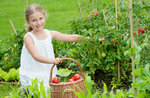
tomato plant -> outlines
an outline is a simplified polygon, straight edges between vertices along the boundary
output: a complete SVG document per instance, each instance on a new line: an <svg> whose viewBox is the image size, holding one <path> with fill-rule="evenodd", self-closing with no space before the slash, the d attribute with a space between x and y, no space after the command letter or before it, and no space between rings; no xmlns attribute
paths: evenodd
<svg viewBox="0 0 150 98"><path fill-rule="evenodd" d="M0 66L4 71L8 71L12 68L16 68L16 69L20 67L20 59L21 51L23 44L23 35L25 34L25 30L17 30L18 35L17 36L13 33L10 33L13 35L10 35L10 39L5 41L0 41L0 45L2 45L1 48L0 55L1 53L0 59L1 63L0 61Z"/></svg>

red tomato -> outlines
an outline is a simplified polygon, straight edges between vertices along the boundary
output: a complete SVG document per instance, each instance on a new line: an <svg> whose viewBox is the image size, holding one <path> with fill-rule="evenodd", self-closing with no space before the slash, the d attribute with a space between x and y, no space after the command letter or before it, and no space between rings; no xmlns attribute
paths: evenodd
<svg viewBox="0 0 150 98"><path fill-rule="evenodd" d="M75 74L74 77L75 80L79 80L81 76L80 74Z"/></svg>
<svg viewBox="0 0 150 98"><path fill-rule="evenodd" d="M73 79L75 82L75 79L73 75L70 79Z"/></svg>
<svg viewBox="0 0 150 98"><path fill-rule="evenodd" d="M141 32L141 29L138 29L139 32Z"/></svg>
<svg viewBox="0 0 150 98"><path fill-rule="evenodd" d="M143 35L144 31L144 30L142 29L141 31Z"/></svg>
<svg viewBox="0 0 150 98"><path fill-rule="evenodd" d="M73 82L74 80L73 79L69 79L68 82Z"/></svg>
<svg viewBox="0 0 150 98"><path fill-rule="evenodd" d="M58 77L53 77L53 83L59 83L59 81Z"/></svg>
<svg viewBox="0 0 150 98"><path fill-rule="evenodd" d="M97 15L100 13L96 12L96 16Z"/></svg>
<svg viewBox="0 0 150 98"><path fill-rule="evenodd" d="M118 43L119 42L115 42L116 46Z"/></svg>

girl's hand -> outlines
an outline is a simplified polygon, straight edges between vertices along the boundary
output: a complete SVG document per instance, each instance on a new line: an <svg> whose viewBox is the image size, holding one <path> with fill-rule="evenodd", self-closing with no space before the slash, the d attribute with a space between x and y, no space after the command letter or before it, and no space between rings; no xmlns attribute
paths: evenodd
<svg viewBox="0 0 150 98"><path fill-rule="evenodd" d="M98 39L100 42L105 40L105 38L100 38Z"/></svg>
<svg viewBox="0 0 150 98"><path fill-rule="evenodd" d="M54 60L54 64L58 64L62 62L62 59L61 58L57 58Z"/></svg>

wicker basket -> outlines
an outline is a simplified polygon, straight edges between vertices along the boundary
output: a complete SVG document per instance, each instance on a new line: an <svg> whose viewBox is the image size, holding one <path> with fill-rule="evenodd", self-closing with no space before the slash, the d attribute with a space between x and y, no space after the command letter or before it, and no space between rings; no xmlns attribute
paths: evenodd
<svg viewBox="0 0 150 98"><path fill-rule="evenodd" d="M73 85L76 84L82 91L84 88L85 93L86 91L85 84L84 82L85 78L84 74L80 65L76 60L69 58L62 58L62 60L70 60L76 63L78 66L81 72L82 78L80 78L80 79L73 82L65 82L56 84L52 82L52 72L55 65L54 63L53 65L50 72L50 77L49 84L52 89L51 92L51 98L77 98L76 94L72 91L70 90L66 90L65 93L64 90L67 89L73 89L78 92L79 92L79 89L75 86ZM62 96L63 93L64 91L64 96L63 94Z"/></svg>

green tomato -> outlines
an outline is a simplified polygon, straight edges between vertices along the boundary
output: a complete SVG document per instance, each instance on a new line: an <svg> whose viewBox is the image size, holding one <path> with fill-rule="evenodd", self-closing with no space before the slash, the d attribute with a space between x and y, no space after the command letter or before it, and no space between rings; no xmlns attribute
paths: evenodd
<svg viewBox="0 0 150 98"><path fill-rule="evenodd" d="M106 57L106 54L105 53L102 53L101 57L104 57L102 58Z"/></svg>

